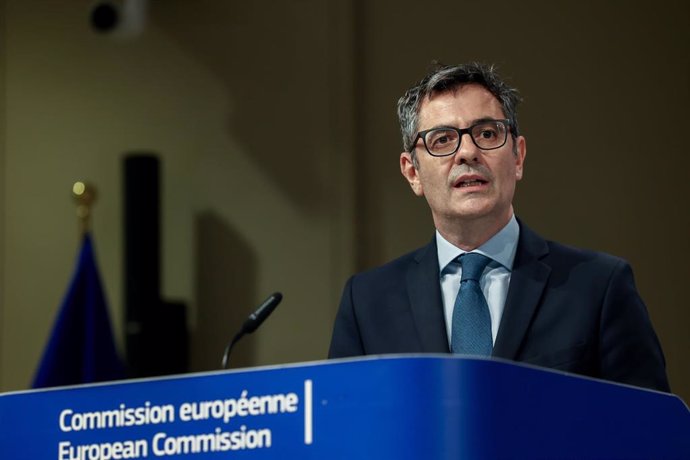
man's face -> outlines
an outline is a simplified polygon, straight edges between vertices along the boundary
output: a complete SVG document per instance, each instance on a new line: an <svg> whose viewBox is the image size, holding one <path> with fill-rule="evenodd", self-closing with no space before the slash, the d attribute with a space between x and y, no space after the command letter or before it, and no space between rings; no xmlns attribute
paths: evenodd
<svg viewBox="0 0 690 460"><path fill-rule="evenodd" d="M464 134L456 154L444 157L434 157L427 152L421 139L417 140L416 151L418 166L414 167L410 154L406 152L401 154L401 171L409 182L415 194L425 197L431 209L436 228L445 236L459 225L478 223L484 228L497 230L507 223L512 214L512 203L516 182L522 178L524 161L526 153L525 139L521 136L515 139L509 133L506 145L494 150L481 150L472 141L469 134ZM421 102L418 131L439 127L467 128L477 121L484 119L504 119L505 115L497 99L483 86L476 84L467 84L446 92L435 94Z"/></svg>

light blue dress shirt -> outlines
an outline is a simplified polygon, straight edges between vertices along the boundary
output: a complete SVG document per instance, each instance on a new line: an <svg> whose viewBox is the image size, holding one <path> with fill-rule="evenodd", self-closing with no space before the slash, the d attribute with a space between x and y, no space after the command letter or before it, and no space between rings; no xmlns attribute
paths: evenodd
<svg viewBox="0 0 690 460"><path fill-rule="evenodd" d="M491 259L480 280L480 285L488 304L491 318L492 339L494 344L503 312L508 290L519 237L519 225L513 215L507 225L485 243L473 251L485 255ZM462 272L460 264L455 259L466 252L448 242L437 230L436 235L441 288L445 317L445 321L448 340L450 346L453 310L457 294L459 290Z"/></svg>

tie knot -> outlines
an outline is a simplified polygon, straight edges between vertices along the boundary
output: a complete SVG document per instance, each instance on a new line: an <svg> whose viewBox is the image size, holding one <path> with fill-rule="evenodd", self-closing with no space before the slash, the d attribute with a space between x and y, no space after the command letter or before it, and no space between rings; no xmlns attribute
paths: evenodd
<svg viewBox="0 0 690 460"><path fill-rule="evenodd" d="M459 257L459 259L462 269L462 276L461 281L472 280L479 281L480 278L484 270L490 261L488 257L478 253L467 253Z"/></svg>

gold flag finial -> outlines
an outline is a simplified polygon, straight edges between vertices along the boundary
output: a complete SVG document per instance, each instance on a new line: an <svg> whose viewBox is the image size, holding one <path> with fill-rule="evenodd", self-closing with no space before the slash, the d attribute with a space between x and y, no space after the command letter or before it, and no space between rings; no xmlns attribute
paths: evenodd
<svg viewBox="0 0 690 460"><path fill-rule="evenodd" d="M90 225L91 208L97 197L96 188L92 185L86 182L79 181L74 183L72 189L73 197L77 205L77 216L79 220L80 228L82 235L89 231Z"/></svg>

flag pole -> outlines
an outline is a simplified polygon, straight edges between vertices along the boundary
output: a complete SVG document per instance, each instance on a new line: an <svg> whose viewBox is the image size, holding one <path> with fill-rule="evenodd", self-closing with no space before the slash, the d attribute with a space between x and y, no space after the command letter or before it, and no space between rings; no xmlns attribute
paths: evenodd
<svg viewBox="0 0 690 460"><path fill-rule="evenodd" d="M110 322L106 300L100 278L89 231L92 206L96 198L96 188L87 183L75 182L72 188L73 198L76 202L81 234L81 243L73 276L59 310L32 384L32 388L39 388L124 379L126 373L117 351Z"/></svg>
<svg viewBox="0 0 690 460"><path fill-rule="evenodd" d="M76 213L79 220L80 235L83 236L90 231L90 221L92 206L97 197L97 189L91 184L86 182L78 181L73 184L72 191L74 200L77 205Z"/></svg>

